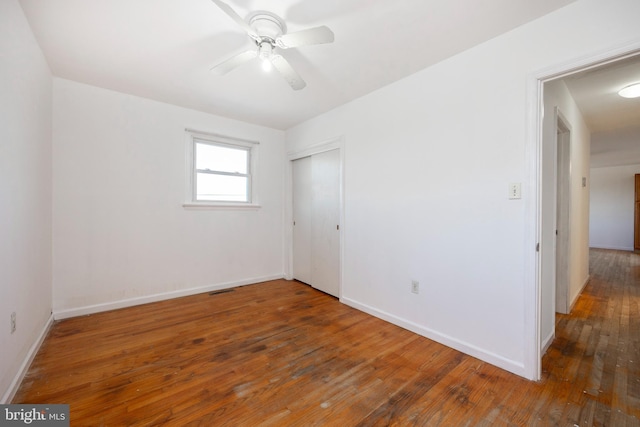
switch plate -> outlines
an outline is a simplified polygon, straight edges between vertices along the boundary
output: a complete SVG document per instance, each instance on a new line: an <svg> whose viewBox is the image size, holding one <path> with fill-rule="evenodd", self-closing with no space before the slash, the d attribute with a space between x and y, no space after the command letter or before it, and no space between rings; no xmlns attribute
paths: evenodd
<svg viewBox="0 0 640 427"><path fill-rule="evenodd" d="M510 184L509 185L509 199L521 199L521 183L512 183Z"/></svg>
<svg viewBox="0 0 640 427"><path fill-rule="evenodd" d="M411 292L415 294L419 294L419 282L415 280L412 280L411 285Z"/></svg>

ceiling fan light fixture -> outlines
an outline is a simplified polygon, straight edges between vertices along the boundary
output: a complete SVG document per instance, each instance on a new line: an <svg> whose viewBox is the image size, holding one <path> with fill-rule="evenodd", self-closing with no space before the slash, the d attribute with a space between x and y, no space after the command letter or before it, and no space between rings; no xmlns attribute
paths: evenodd
<svg viewBox="0 0 640 427"><path fill-rule="evenodd" d="M271 59L265 58L267 59L262 59L261 67L264 72L270 72L272 68L272 64L270 60Z"/></svg>
<svg viewBox="0 0 640 427"><path fill-rule="evenodd" d="M621 97L628 98L636 98L640 97L640 83L634 83L636 84L629 85L620 90L618 93Z"/></svg>
<svg viewBox="0 0 640 427"><path fill-rule="evenodd" d="M272 67L271 58L273 51L273 45L267 41L263 41L263 42L259 44L259 51L258 56L261 62L261 67L263 71L267 72L271 71Z"/></svg>
<svg viewBox="0 0 640 427"><path fill-rule="evenodd" d="M267 11L256 11L244 19L226 3L222 0L212 0L224 13L246 31L247 35L254 41L258 48L240 53L211 68L212 72L222 75L239 66L255 58L259 58L264 71L268 71L273 67L286 81L293 90L300 90L306 87L306 83L284 56L274 52L274 48L288 49L311 45L331 43L334 41L334 34L328 27L322 26L305 29L288 34L284 21L276 15Z"/></svg>

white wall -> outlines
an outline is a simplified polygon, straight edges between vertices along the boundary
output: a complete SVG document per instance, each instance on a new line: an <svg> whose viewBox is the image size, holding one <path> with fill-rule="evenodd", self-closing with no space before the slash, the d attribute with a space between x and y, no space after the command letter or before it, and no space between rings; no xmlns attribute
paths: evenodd
<svg viewBox="0 0 640 427"><path fill-rule="evenodd" d="M51 75L43 55L32 34L18 2L14 0L2 0L0 6L0 350L0 403L10 398L12 383L19 373L31 347L35 344L48 323L52 307L51 283ZM16 313L16 333L10 334L10 315Z"/></svg>
<svg viewBox="0 0 640 427"><path fill-rule="evenodd" d="M589 190L590 132L575 101L562 79L544 84L543 153L542 170L545 199L543 201L543 221L542 248L541 331L540 335L543 345L547 345L555 330L556 295L555 282L555 246L556 214L555 210L556 198L556 184L555 180L556 168L556 119L555 112L556 106L570 129L570 186L571 198L567 202L571 205L568 268L569 291L566 299L571 303L575 301L589 277L588 251L589 227ZM582 186L582 177L587 178L587 187Z"/></svg>
<svg viewBox="0 0 640 427"><path fill-rule="evenodd" d="M527 130L527 81L533 73L640 37L640 30L634 17L640 15L640 2L629 0L606 2L583 0L300 125L287 132L287 151L296 152L339 134L345 137L345 205L343 279L343 301L519 374L534 377L535 362L526 351L531 319L524 318L529 306L536 303L525 296L525 287L532 279L525 276L525 260L533 255L534 247L525 247L527 230L536 227L535 219L525 212L525 203L536 197L523 188L523 200L507 200L509 182L527 182L532 159L525 157ZM410 293L411 278L421 281L420 295Z"/></svg>
<svg viewBox="0 0 640 427"><path fill-rule="evenodd" d="M590 247L625 250L634 250L634 175L640 172L640 127L631 127L609 131L600 132L592 134L591 158Z"/></svg>
<svg viewBox="0 0 640 427"><path fill-rule="evenodd" d="M283 235L284 133L174 106L55 78L53 92L53 162L54 312L61 317L221 287L254 282L283 276ZM261 208L257 210L190 210L182 207L185 197L185 127L258 141L258 191Z"/></svg>
<svg viewBox="0 0 640 427"><path fill-rule="evenodd" d="M592 134L591 157L591 168L640 164L640 124L639 126L607 131L599 132Z"/></svg>
<svg viewBox="0 0 640 427"><path fill-rule="evenodd" d="M640 164L631 165L595 168L591 168L590 229L590 247L634 251L634 202L635 174L640 174Z"/></svg>

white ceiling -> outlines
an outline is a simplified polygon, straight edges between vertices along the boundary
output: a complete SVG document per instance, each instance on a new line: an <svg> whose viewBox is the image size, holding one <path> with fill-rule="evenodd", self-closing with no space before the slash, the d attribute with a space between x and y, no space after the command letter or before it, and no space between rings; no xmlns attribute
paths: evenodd
<svg viewBox="0 0 640 427"><path fill-rule="evenodd" d="M630 99L620 97L617 92L630 84L640 83L640 54L632 57L624 59L602 66L577 73L563 79L577 104L589 128L592 133L607 132L615 130L640 126L640 98Z"/></svg>
<svg viewBox="0 0 640 427"><path fill-rule="evenodd" d="M274 128L285 129L379 88L570 3L575 0L293 0L260 1L256 0L225 0L243 17L256 10L268 10L284 18L290 32L325 24L335 32L335 43L285 50L283 54L309 85L301 91L293 91L276 72L264 73L256 62L246 64L224 76L213 75L208 69L226 58L249 48L253 44L242 29L209 0L19 0L55 76Z"/></svg>

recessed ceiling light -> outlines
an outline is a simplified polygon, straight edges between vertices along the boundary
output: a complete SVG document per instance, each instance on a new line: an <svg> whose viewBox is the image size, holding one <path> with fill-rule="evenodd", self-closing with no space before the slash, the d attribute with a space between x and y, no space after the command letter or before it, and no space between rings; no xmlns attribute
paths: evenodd
<svg viewBox="0 0 640 427"><path fill-rule="evenodd" d="M618 92L618 93L621 97L628 98L635 98L640 97L640 83L636 83L625 87Z"/></svg>

